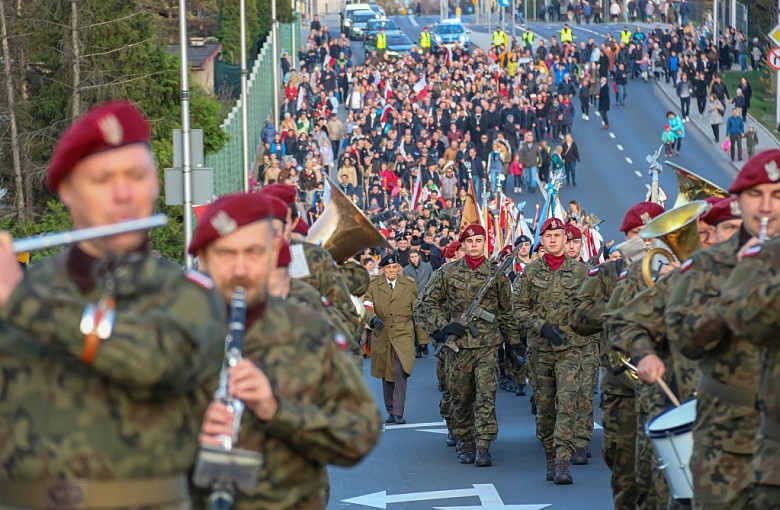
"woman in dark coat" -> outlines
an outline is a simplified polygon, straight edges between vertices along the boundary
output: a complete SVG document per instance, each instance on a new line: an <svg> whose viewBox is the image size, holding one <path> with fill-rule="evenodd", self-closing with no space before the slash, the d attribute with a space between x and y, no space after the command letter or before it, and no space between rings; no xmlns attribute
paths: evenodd
<svg viewBox="0 0 780 510"><path fill-rule="evenodd" d="M598 106L598 110L602 118L603 126L600 128L605 130L609 129L609 124L607 114L610 108L610 93L606 77L600 77L600 84Z"/></svg>

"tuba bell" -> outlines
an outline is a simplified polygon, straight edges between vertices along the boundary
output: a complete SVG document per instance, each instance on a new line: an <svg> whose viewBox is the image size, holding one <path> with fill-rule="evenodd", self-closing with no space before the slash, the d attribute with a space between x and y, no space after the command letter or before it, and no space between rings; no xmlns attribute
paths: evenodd
<svg viewBox="0 0 780 510"><path fill-rule="evenodd" d="M310 243L319 245L324 249L340 264L364 249L372 247L389 247L387 241L364 214L335 184L330 184L330 200L323 210L319 217L311 226L305 240Z"/></svg>
<svg viewBox="0 0 780 510"><path fill-rule="evenodd" d="M675 201L674 208L675 208L693 201L702 200L706 198L714 196L727 199L730 195L725 189L671 161L666 161L665 164L671 167L675 173L678 183L678 195Z"/></svg>
<svg viewBox="0 0 780 510"><path fill-rule="evenodd" d="M670 248L671 252L663 248L654 248L648 251L642 261L642 273L644 280L648 287L652 287L654 283L651 265L652 260L655 255L663 255L671 261L675 256L678 261L683 261L702 247L698 232L697 219L709 209L709 204L701 200L696 200L670 210L663 213L646 224L640 232L640 238L647 240L652 240L656 239L661 241Z"/></svg>

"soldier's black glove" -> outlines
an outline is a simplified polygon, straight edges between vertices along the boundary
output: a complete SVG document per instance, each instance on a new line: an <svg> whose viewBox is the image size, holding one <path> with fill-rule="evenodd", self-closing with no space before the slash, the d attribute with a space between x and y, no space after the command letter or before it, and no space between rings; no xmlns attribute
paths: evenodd
<svg viewBox="0 0 780 510"><path fill-rule="evenodd" d="M453 322L445 326L442 330L446 337L452 335L456 337L463 337L466 333L466 329L463 325L458 322Z"/></svg>
<svg viewBox="0 0 780 510"><path fill-rule="evenodd" d="M553 346L559 346L563 344L566 340L564 334L558 327L553 325L549 323L545 323L541 329L541 335L548 339Z"/></svg>
<svg viewBox="0 0 780 510"><path fill-rule="evenodd" d="M373 330L377 330L378 331L383 329L385 325L384 324L384 323L379 316L375 316L370 320L369 325Z"/></svg>

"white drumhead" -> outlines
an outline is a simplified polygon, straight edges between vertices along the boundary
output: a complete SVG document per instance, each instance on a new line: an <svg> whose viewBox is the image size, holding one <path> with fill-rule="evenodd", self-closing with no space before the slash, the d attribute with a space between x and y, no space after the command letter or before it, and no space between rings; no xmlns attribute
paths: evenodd
<svg viewBox="0 0 780 510"><path fill-rule="evenodd" d="M692 424L696 418L696 399L685 401L679 408L674 408L666 410L648 423L647 428L648 432L660 432L678 428L679 427Z"/></svg>

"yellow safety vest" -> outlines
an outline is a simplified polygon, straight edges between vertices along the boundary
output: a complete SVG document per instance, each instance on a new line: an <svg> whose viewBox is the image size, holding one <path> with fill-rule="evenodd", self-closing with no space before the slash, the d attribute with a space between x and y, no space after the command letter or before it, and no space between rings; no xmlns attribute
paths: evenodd
<svg viewBox="0 0 780 510"><path fill-rule="evenodd" d="M504 45L505 44L505 40L504 33L500 30L496 30L493 34L493 45L496 46Z"/></svg>
<svg viewBox="0 0 780 510"><path fill-rule="evenodd" d="M378 50L384 50L386 47L386 37L384 33L378 33L376 37L377 37L376 42L376 46Z"/></svg>
<svg viewBox="0 0 780 510"><path fill-rule="evenodd" d="M431 44L431 40L430 33L428 32L421 32L420 35L420 47L423 48L430 48Z"/></svg>
<svg viewBox="0 0 780 510"><path fill-rule="evenodd" d="M631 31L625 30L621 32L621 43L625 44L629 44L631 39L632 33Z"/></svg>
<svg viewBox="0 0 780 510"><path fill-rule="evenodd" d="M562 43L569 42L573 42L572 31L571 29L561 29L560 32L560 40Z"/></svg>
<svg viewBox="0 0 780 510"><path fill-rule="evenodd" d="M522 39L525 43L525 40L531 44L533 44L534 40L534 34L529 31L525 31L527 32L523 32Z"/></svg>

